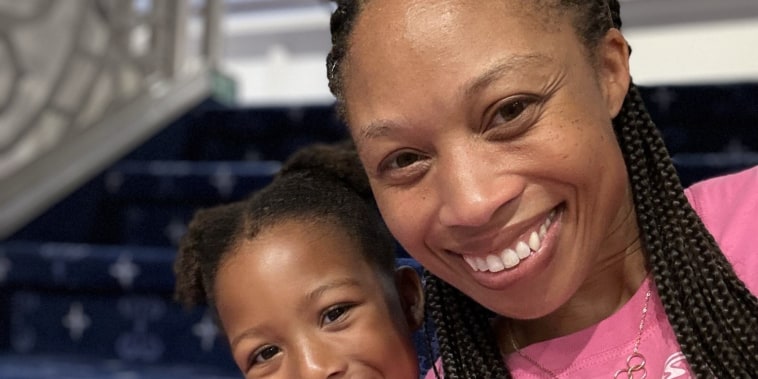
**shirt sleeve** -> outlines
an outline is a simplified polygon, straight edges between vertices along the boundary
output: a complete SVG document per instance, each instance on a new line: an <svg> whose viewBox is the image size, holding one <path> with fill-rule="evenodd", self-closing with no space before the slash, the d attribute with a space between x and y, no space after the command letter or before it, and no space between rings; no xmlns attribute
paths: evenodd
<svg viewBox="0 0 758 379"><path fill-rule="evenodd" d="M732 264L737 274L745 283L750 291L754 294L758 293L758 166L733 174L707 180L697 183L684 191L691 204L719 245L723 252Z"/></svg>

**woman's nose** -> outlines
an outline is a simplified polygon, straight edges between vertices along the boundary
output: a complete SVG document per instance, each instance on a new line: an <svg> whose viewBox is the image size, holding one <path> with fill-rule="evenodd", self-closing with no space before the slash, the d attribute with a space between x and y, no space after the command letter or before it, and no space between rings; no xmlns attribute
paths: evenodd
<svg viewBox="0 0 758 379"><path fill-rule="evenodd" d="M482 157L477 153L460 151L455 154L439 160L437 169L439 174L436 189L439 195L440 206L438 215L440 223L445 226L467 226L472 227L485 225L490 221L498 210L510 203L523 191L523 181L516 176L505 171L501 164L493 162L491 157Z"/></svg>

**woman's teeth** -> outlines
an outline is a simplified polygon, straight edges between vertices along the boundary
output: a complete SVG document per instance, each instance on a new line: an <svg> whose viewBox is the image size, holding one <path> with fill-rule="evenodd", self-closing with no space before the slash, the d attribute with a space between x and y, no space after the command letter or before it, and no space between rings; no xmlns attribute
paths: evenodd
<svg viewBox="0 0 758 379"><path fill-rule="evenodd" d="M490 254L483 258L481 257L464 256L464 259L475 272L498 272L515 267L523 260L531 256L534 252L538 251L547 232L548 227L550 226L555 215L555 211L552 211L537 231L530 232L526 241L518 241L513 248L507 248L498 254Z"/></svg>

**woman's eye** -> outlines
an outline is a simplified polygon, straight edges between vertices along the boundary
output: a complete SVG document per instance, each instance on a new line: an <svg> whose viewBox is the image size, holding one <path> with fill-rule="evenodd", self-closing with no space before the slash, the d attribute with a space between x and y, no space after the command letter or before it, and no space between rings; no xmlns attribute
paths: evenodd
<svg viewBox="0 0 758 379"><path fill-rule="evenodd" d="M350 305L339 305L331 308L327 310L323 313L322 320L322 325L327 325L335 322L342 318L352 306Z"/></svg>
<svg viewBox="0 0 758 379"><path fill-rule="evenodd" d="M403 168L411 165L421 159L420 155L413 153L408 152L404 152L395 156L391 163L392 168Z"/></svg>
<svg viewBox="0 0 758 379"><path fill-rule="evenodd" d="M277 346L273 346L269 345L271 346L266 346L256 351L251 358L251 366L257 364L263 363L271 359L277 355L281 350Z"/></svg>
<svg viewBox="0 0 758 379"><path fill-rule="evenodd" d="M500 122L507 122L511 121L515 119L523 113L526 108L530 105L529 101L522 99L517 100L509 102L500 107L497 111L497 116L503 120L497 120Z"/></svg>
<svg viewBox="0 0 758 379"><path fill-rule="evenodd" d="M422 177L431 162L431 157L428 155L413 149L408 148L397 151L391 153L381 160L376 170L376 174L387 184L401 185L405 185L413 183L418 179Z"/></svg>

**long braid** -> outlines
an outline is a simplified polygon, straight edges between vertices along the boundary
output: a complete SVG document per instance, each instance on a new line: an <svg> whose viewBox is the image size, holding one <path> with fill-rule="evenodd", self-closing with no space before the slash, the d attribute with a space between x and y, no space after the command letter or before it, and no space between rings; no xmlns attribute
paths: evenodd
<svg viewBox="0 0 758 379"><path fill-rule="evenodd" d="M498 378L507 379L512 378L502 362L501 354L494 336L491 332L490 323L492 313L447 283L433 275L429 275L426 281L425 289L427 294L427 315L433 319L437 332L445 379L477 379Z"/></svg>
<svg viewBox="0 0 758 379"><path fill-rule="evenodd" d="M734 272L732 267L685 197L673 163L658 129L652 121L636 86L631 84L623 107L614 124L630 175L638 219L656 286L677 339L692 369L698 377L745 377L758 372L758 301ZM620 5L617 0L608 0L614 27L621 29Z"/></svg>
<svg viewBox="0 0 758 379"><path fill-rule="evenodd" d="M650 118L637 88L632 84L620 114L614 123L620 144L625 156L633 191L636 210L645 248L658 292L678 341L694 373L699 377L745 377L758 372L758 356L756 350L758 342L758 302L733 271L732 267L685 197L679 180L660 133Z"/></svg>

